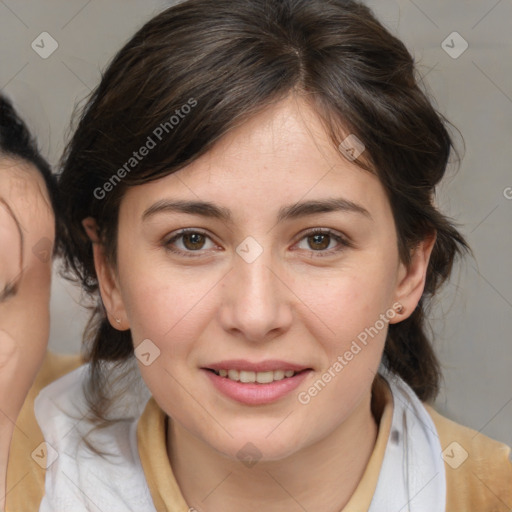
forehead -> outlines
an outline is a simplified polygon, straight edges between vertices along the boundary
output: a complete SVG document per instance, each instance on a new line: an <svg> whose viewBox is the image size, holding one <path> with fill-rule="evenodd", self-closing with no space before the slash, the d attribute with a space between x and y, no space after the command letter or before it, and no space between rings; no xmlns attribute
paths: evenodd
<svg viewBox="0 0 512 512"><path fill-rule="evenodd" d="M3 191L7 190L11 191L13 195L22 193L38 195L44 199L49 200L49 196L44 179L36 167L32 164L20 159L13 158L9 156L4 156L0 154L0 185Z"/></svg>
<svg viewBox="0 0 512 512"><path fill-rule="evenodd" d="M214 171L221 171L226 168L241 173L247 168L263 173L268 170L274 175L278 176L283 172L292 172L297 177L310 176L319 172L323 174L328 170L334 167L347 173L359 174L360 168L355 164L348 161L334 145L320 117L307 101L292 95L285 99L268 107L228 133L207 153L186 168L190 177L195 172L208 168ZM251 160L247 160L248 155L252 156Z"/></svg>
<svg viewBox="0 0 512 512"><path fill-rule="evenodd" d="M53 220L53 212L47 188L44 179L34 165L20 160L0 156L0 197L7 202L23 226L33 224L39 224L49 220Z"/></svg>
<svg viewBox="0 0 512 512"><path fill-rule="evenodd" d="M222 203L239 212L261 211L261 200L265 199L266 210L278 210L280 206L301 200L323 198L343 195L353 201L371 203L372 208L386 207L387 197L377 176L363 169L347 159L335 146L316 112L306 102L291 96L280 102L272 105L229 132L209 151L180 171L152 182L130 188L126 193L121 204L121 214L145 209L149 204L165 197L184 197Z"/></svg>

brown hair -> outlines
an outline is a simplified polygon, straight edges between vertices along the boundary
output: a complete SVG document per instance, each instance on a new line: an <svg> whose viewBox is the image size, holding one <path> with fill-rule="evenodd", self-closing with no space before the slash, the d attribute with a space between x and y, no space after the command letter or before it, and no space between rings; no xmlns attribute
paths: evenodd
<svg viewBox="0 0 512 512"><path fill-rule="evenodd" d="M402 377L424 401L435 397L439 389L440 367L425 330L425 313L430 299L450 274L455 256L469 248L462 236L433 203L434 189L444 175L453 144L443 117L438 114L416 80L413 59L401 41L389 33L363 4L353 1L335 0L187 0L164 11L145 24L115 56L83 109L77 128L65 151L60 182L66 224L65 255L67 273L78 277L86 291L98 302L84 337L92 374L87 385L92 409L100 416L109 406L104 365L108 362L126 363L134 358L130 331L119 332L110 326L99 296L91 244L80 223L87 216L95 217L110 263L115 266L118 212L120 201L126 188L164 177L188 165L211 148L226 133L266 107L292 93L302 95L314 107L336 147L349 132L354 134L365 144L364 160L355 161L364 169L377 174L388 195L397 228L400 258L407 264L411 248L435 231L437 237L428 269L424 293L415 311L406 320L390 326L383 356L388 367ZM166 126L165 134L144 158L127 168L130 158L161 126ZM181 115L183 105L195 103L189 114ZM178 125L170 121L172 115L179 115Z"/></svg>

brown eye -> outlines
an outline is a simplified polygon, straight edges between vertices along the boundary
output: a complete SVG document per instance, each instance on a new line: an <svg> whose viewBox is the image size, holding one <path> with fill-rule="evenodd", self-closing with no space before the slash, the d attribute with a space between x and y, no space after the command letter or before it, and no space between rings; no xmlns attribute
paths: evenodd
<svg viewBox="0 0 512 512"><path fill-rule="evenodd" d="M316 228L306 233L299 242L299 247L301 249L310 252L312 256L317 256L317 257L333 255L353 246L352 242L347 238L328 229L322 229ZM304 243L302 242L305 241L305 247L300 245ZM331 245L335 242L334 246Z"/></svg>
<svg viewBox="0 0 512 512"><path fill-rule="evenodd" d="M169 251L182 256L191 257L195 257L203 255L216 247L216 246L208 235L196 229L188 228L180 231L170 238L163 242L163 246Z"/></svg>
<svg viewBox="0 0 512 512"><path fill-rule="evenodd" d="M200 233L187 233L182 236L183 243L186 248L190 250L198 250L203 248L205 240L205 236Z"/></svg>
<svg viewBox="0 0 512 512"><path fill-rule="evenodd" d="M308 239L308 246L314 250L324 250L329 246L330 242L330 234L315 234L307 237Z"/></svg>

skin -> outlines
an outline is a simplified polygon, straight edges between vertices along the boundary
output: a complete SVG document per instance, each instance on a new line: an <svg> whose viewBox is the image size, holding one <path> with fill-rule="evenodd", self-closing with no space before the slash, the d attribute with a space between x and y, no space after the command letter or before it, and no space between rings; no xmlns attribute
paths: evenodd
<svg viewBox="0 0 512 512"><path fill-rule="evenodd" d="M51 282L51 255L55 237L54 218L47 190L43 179L35 167L27 163L3 157L0 161L0 380L0 507L4 507L6 490L5 481L9 447L17 418L27 394L41 365L46 350L49 333L49 306ZM14 289L9 293L9 283L14 283Z"/></svg>
<svg viewBox="0 0 512 512"><path fill-rule="evenodd" d="M378 427L371 413L371 386L383 353L386 327L307 405L298 403L297 394L308 389L350 346L352 341L398 301L403 307L403 314L395 316L390 322L400 322L413 311L421 296L434 238L423 241L414 252L408 269L399 260L395 226L389 202L378 178L349 162L333 147L313 109L293 95L253 118L226 136L209 152L180 172L128 190L120 204L117 267L109 267L91 217L83 223L92 240L101 294L114 328L131 330L135 347L148 338L160 349L160 356L149 367L139 363L141 374L160 407L172 418L167 435L167 452L186 502L202 512L264 509L270 512L300 510L338 512L348 501L361 478L375 443ZM313 369L299 388L271 405L242 405L218 393L200 367L226 359L266 360L275 358L304 365ZM145 210L164 198L209 201L232 211L233 223L176 212L159 213L143 221ZM347 211L321 213L277 223L278 209L300 201L342 197L364 207L370 215ZM180 237L171 247L199 255L192 257L171 253L164 244L182 228L198 228L208 235L195 243ZM256 239L264 251L249 264L235 250L248 235ZM305 233L310 228L326 228L350 240L351 246L343 247L333 238L317 242ZM236 455L250 441L262 454L256 465L247 468Z"/></svg>

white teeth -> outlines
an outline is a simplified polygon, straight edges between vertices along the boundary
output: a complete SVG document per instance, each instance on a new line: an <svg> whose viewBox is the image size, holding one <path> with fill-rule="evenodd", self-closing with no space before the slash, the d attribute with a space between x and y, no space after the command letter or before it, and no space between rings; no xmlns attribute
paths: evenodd
<svg viewBox="0 0 512 512"><path fill-rule="evenodd" d="M239 379L239 374L238 370L228 370L228 378L232 380L238 381Z"/></svg>
<svg viewBox="0 0 512 512"><path fill-rule="evenodd" d="M274 371L268 371L266 372L258 372L256 375L256 381L263 384L272 382L274 380L273 375Z"/></svg>
<svg viewBox="0 0 512 512"><path fill-rule="evenodd" d="M252 371L240 371L239 374L240 382L247 383L251 383L256 382L256 373Z"/></svg>
<svg viewBox="0 0 512 512"><path fill-rule="evenodd" d="M222 369L214 372L220 376L229 378L230 380L239 381L243 383L255 383L266 384L294 376L296 372L289 370L282 370L258 372L241 370L241 371L231 369L229 370Z"/></svg>

